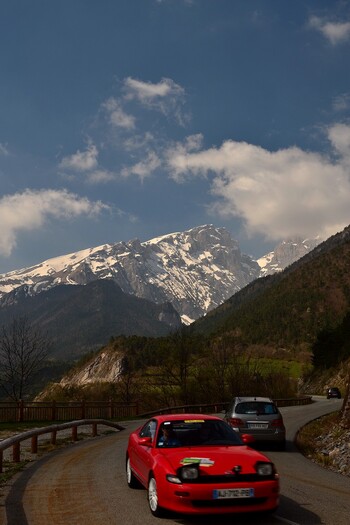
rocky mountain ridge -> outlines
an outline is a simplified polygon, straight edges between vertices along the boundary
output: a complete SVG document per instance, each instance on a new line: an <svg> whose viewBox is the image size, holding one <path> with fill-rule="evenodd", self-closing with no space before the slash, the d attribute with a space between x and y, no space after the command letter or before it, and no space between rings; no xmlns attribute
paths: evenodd
<svg viewBox="0 0 350 525"><path fill-rule="evenodd" d="M283 271L286 267L291 265L294 262L298 260L311 251L321 242L321 238L305 239L298 237L290 240L284 241L277 245L273 251L258 259L257 261L261 269L260 273L260 277L262 277Z"/></svg>
<svg viewBox="0 0 350 525"><path fill-rule="evenodd" d="M184 323L188 324L215 308L252 281L261 276L280 271L313 248L313 244L300 240L283 243L272 252L256 261L251 257L242 253L237 242L225 228L217 228L212 225L204 225L182 232L173 233L142 242L137 239L111 244L107 244L50 259L29 268L13 271L0 275L0 308L5 308L23 299L24 296L34 296L61 284L84 285L99 279L111 279L116 282L123 292L160 304L170 302L180 315Z"/></svg>

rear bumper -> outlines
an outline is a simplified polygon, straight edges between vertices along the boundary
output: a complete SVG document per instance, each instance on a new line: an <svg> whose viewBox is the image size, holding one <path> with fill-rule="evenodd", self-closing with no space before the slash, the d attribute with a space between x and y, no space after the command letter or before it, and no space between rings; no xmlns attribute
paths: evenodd
<svg viewBox="0 0 350 525"><path fill-rule="evenodd" d="M240 434L247 434L253 436L255 441L257 442L272 443L276 443L280 444L285 442L286 438L286 433L284 429L277 429L273 432L265 432L261 431L257 432L255 430L247 429L239 429L238 432Z"/></svg>
<svg viewBox="0 0 350 525"><path fill-rule="evenodd" d="M264 443L273 443L280 444L285 442L286 438L285 433L280 433L276 434L268 434L256 436L257 435L253 434L255 441L259 443L259 442Z"/></svg>

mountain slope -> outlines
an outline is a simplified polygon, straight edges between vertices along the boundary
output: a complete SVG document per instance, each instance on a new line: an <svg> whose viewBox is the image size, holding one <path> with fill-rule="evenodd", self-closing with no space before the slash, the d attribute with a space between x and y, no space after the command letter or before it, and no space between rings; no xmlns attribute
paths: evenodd
<svg viewBox="0 0 350 525"><path fill-rule="evenodd" d="M106 279L92 281L85 286L79 285L60 285L50 289L46 292L32 296L26 295L23 289L12 292L12 295L23 294L21 300L13 301L9 307L0 309L0 325L10 323L12 319L22 316L28 317L33 324L38 324L43 331L47 332L54 343L53 356L57 359L73 360L87 352L106 345L111 336L121 335L160 336L165 335L181 326L180 317L170 304L157 305L149 301L125 294L113 280Z"/></svg>
<svg viewBox="0 0 350 525"><path fill-rule="evenodd" d="M192 330L196 333L222 333L229 332L239 334L241 338L249 344L262 344L298 350L310 349L320 331L326 328L332 329L340 324L350 309L350 275L348 269L350 258L350 226L342 232L329 239L282 272L253 282L214 311L192 325Z"/></svg>
<svg viewBox="0 0 350 525"><path fill-rule="evenodd" d="M34 295L61 284L83 285L98 279L113 279L125 293L132 294L159 304L170 302L186 322L190 322L218 305L258 276L260 270L258 264L251 258L241 253L238 244L225 228L216 228L210 224L182 232L167 235L142 243L138 240L105 245L48 260L33 267L0 275L1 306L9 305L11 298L5 296L10 292L25 286L25 292L29 295Z"/></svg>
<svg viewBox="0 0 350 525"><path fill-rule="evenodd" d="M315 240L308 241L297 239L279 244L272 252L256 261L241 252L238 244L225 228L216 228L211 225L204 225L182 232L173 233L144 242L137 240L104 245L50 259L34 266L0 275L0 308L5 308L26 295L33 296L46 291L61 284L70 285L84 285L98 279L113 279L124 292L146 299L158 304L170 302L182 317L183 322L187 324L211 311L258 277L281 271L314 246L319 241ZM12 294L15 289L18 293Z"/></svg>
<svg viewBox="0 0 350 525"><path fill-rule="evenodd" d="M321 238L307 239L299 238L294 239L282 242L275 247L273 251L258 259L257 261L261 269L260 273L260 277L271 275L277 272L283 271L287 267L294 263L316 247L321 242Z"/></svg>

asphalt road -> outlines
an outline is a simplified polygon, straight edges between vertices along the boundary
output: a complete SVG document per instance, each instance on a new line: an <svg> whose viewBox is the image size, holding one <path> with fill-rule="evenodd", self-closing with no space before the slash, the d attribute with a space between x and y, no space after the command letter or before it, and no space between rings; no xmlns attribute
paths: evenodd
<svg viewBox="0 0 350 525"><path fill-rule="evenodd" d="M5 514L2 525L112 525L122 524L143 525L173 523L188 525L216 525L218 519L214 517L191 518L174 515L164 519L154 518L149 511L144 489L130 490L125 482L125 449L128 435L139 423L128 423L127 430L111 435L79 443L50 454L32 465L17 477L6 499ZM326 413L340 408L340 401L317 398L313 405L282 408L286 424L288 445L285 452L264 451L275 463L281 476L281 499L280 506L275 516L267 518L257 516L239 517L220 517L220 524L246 525L250 524L269 525L287 524L294 525L348 525L350 518L350 479L322 468L301 456L294 447L292 441L297 430L308 421Z"/></svg>

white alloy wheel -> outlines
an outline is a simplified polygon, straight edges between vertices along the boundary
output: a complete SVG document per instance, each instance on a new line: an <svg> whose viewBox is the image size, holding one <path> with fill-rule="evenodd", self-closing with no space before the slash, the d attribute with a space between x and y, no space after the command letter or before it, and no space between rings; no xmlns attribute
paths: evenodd
<svg viewBox="0 0 350 525"><path fill-rule="evenodd" d="M126 467L126 473L127 483L130 488L136 488L138 483L132 471L130 462L130 458L127 458Z"/></svg>
<svg viewBox="0 0 350 525"><path fill-rule="evenodd" d="M163 514L162 510L163 509L159 507L158 502L157 484L155 479L152 475L149 480L148 487L148 500L150 509L153 515L158 517L162 515Z"/></svg>

